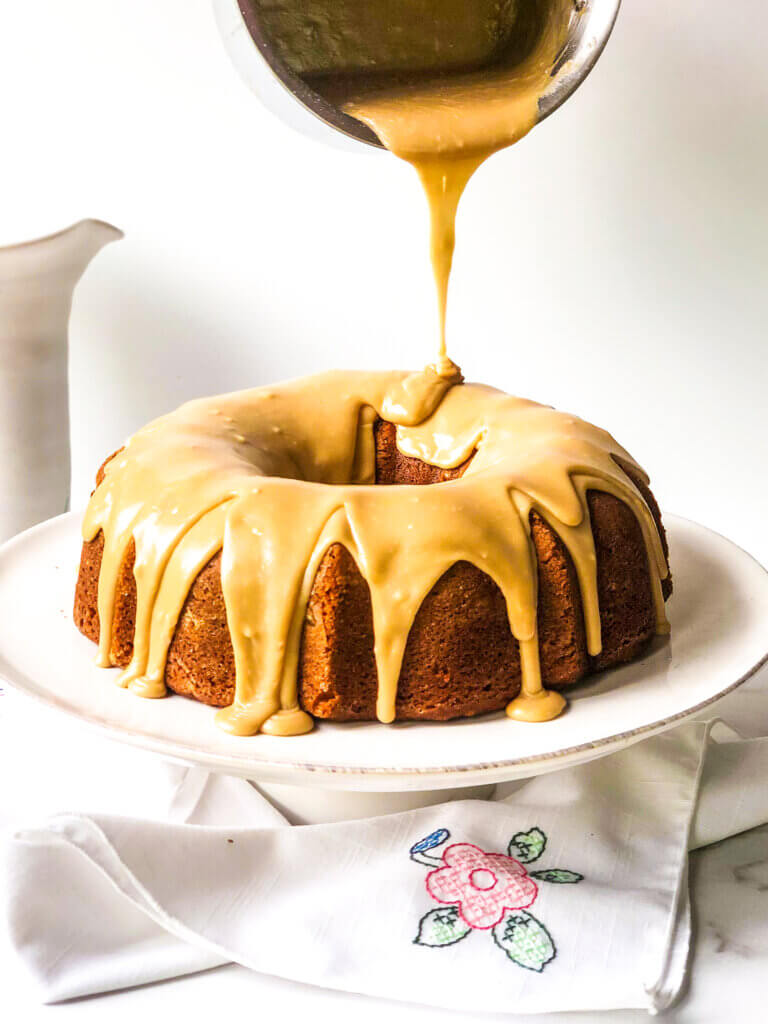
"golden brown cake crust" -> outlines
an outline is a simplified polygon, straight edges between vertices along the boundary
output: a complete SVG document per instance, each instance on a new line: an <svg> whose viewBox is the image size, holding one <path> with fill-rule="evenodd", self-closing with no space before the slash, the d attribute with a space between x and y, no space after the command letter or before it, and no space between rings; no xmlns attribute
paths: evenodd
<svg viewBox="0 0 768 1024"><path fill-rule="evenodd" d="M635 514L618 499L602 492L590 492L588 504L596 548L603 649L595 658L587 654L580 594L572 561L560 538L536 512L531 515L530 529L538 560L540 652L543 682L554 689L573 685L589 672L637 658L655 634L655 620L646 550ZM521 690L519 646L510 631L503 596L494 582L473 564L459 561L440 578L422 604L408 638L397 694L396 718L442 720L500 710ZM332 544L320 563L310 597L301 645L298 689L301 706L317 718L338 721L375 719L377 685L370 592L351 555L341 544ZM235 667L220 578L220 553L199 574L187 596L168 655L164 680L169 689L214 706L228 706L234 697ZM376 482L383 485L440 483L461 476L468 464L446 471L405 456L396 447L394 425L380 420L376 425ZM95 642L99 642L98 579L104 543L100 532L93 541L84 543L75 595L74 619L78 629ZM132 544L120 569L112 634L111 661L118 666L128 665L132 651L136 601ZM631 467L621 464L646 499L667 550L658 508L649 488ZM665 598L672 585L665 580Z"/></svg>

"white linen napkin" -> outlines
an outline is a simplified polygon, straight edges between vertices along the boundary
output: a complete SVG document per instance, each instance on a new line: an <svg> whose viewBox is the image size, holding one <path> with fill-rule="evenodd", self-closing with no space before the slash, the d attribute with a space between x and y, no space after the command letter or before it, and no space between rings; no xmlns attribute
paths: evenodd
<svg viewBox="0 0 768 1024"><path fill-rule="evenodd" d="M460 801L372 820L292 828L249 782L166 765L103 740L79 740L77 760L92 813L60 815L39 826L16 829L6 849L5 900L8 936L43 1000L50 1002L172 977L233 960L255 970L323 986L458 1009L515 1012L634 1008L662 1009L672 1003L684 981L690 934L686 874L688 849L768 820L768 796L760 783L768 767L768 740L736 741L730 730L694 722L589 764L499 788L493 801ZM117 817L103 810L120 807L123 794L149 808L142 817ZM27 799L5 821L34 820L36 801ZM23 731L4 714L8 745L23 743Z"/></svg>

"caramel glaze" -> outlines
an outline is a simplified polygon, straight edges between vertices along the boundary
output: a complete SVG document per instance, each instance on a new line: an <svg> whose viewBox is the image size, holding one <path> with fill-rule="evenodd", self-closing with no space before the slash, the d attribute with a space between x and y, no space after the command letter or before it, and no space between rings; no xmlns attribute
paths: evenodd
<svg viewBox="0 0 768 1024"><path fill-rule="evenodd" d="M550 88L572 21L580 15L574 0L525 0L519 7L515 32L520 38L531 37L534 41L525 57L511 68L485 70L422 81L415 80L382 89L377 75L336 76L329 92L347 113L368 125L387 149L413 166L419 174L429 206L431 226L431 257L438 299L439 341L438 369L453 367L447 355L445 330L448 288L455 244L455 221L459 201L471 176L490 155L521 140L538 121L540 97ZM425 35L432 31L431 26L424 25Z"/></svg>
<svg viewBox="0 0 768 1024"><path fill-rule="evenodd" d="M309 731L313 721L297 704L297 671L302 625L316 571L328 547L339 542L350 552L371 590L378 681L377 718L393 722L401 662L409 632L421 602L444 572L458 561L470 561L494 580L504 596L511 629L520 646L523 688L506 710L511 717L531 722L554 718L566 704L560 695L542 688L537 633L537 562L530 534L530 512L537 511L559 535L572 558L581 592L589 654L602 650L596 560L587 501L587 491L602 490L624 501L638 519L647 548L658 633L667 632L661 581L667 574L667 563L654 519L639 490L614 460L625 460L646 480L643 471L607 433L575 417L430 368L422 372L332 372L283 384L194 401L142 428L108 464L87 508L83 529L86 542L103 532L104 546L98 587L99 665L110 665L110 640L120 568L132 540L135 545L136 615L133 658L120 677L121 685L144 697L163 697L166 658L186 596L202 568L220 551L222 587L235 658L236 680L234 703L216 713L218 724L230 733L288 735ZM398 450L439 468L457 467L473 456L464 476L435 487L375 486L374 425L379 416L397 424Z"/></svg>

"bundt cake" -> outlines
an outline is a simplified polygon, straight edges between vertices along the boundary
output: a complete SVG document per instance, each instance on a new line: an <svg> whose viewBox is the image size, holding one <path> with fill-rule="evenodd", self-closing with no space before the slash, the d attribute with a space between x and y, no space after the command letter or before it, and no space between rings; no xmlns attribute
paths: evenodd
<svg viewBox="0 0 768 1024"><path fill-rule="evenodd" d="M218 707L218 724L235 734L307 732L314 718L329 720L449 719L501 710L523 720L548 720L564 707L560 692L589 673L634 659L657 633L667 631L663 602L671 590L664 530L646 475L608 433L570 415L481 386L444 378L430 369L418 374L338 372L190 403L146 426L102 466L86 515L73 619L83 634L99 644L99 664L124 666L120 684L145 697L160 697L168 689Z"/></svg>

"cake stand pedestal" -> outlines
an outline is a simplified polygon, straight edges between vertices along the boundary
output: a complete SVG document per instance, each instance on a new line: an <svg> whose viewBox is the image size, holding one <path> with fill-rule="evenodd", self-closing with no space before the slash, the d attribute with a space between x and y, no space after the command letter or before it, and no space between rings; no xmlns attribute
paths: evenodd
<svg viewBox="0 0 768 1024"><path fill-rule="evenodd" d="M293 824L319 824L366 818L407 811L455 800L488 799L496 788L495 784L489 784L441 789L392 792L371 792L355 790L331 789L293 785L262 783L252 780L273 805Z"/></svg>

